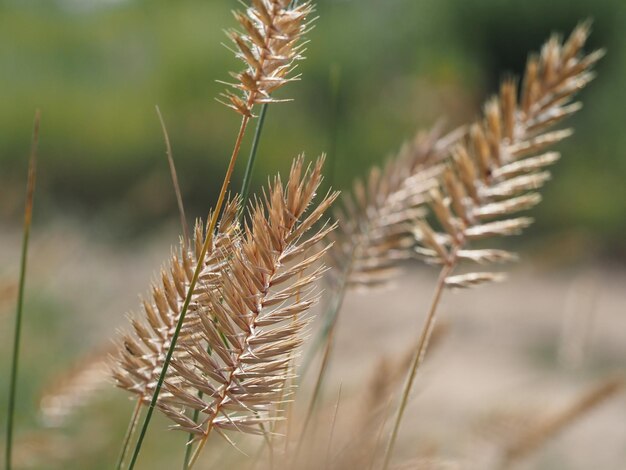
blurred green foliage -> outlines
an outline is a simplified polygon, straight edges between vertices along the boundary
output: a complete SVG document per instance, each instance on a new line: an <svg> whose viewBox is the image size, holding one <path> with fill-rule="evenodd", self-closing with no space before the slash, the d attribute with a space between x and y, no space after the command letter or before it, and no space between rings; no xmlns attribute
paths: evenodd
<svg viewBox="0 0 626 470"><path fill-rule="evenodd" d="M38 210L42 219L69 211L121 233L153 226L152 222L174 218L176 210L154 105L160 105L169 128L184 194L192 215L203 215L214 200L237 127L238 116L214 101L224 86L215 81L228 79L228 71L240 68L230 51L220 44L227 41L222 30L235 25L229 10L239 6L235 0L3 0L0 7L0 218L19 218L32 113L39 106L43 112ZM505 73L521 73L528 52L536 50L553 30L568 34L579 20L594 18L593 47L606 47L609 53L598 68L599 78L584 95L585 110L570 122L577 130L576 136L561 147L566 157L558 166L556 179L548 186L544 203L537 212L537 230L577 229L604 250L626 250L626 183L626 105L626 42L623 35L626 25L626 8L622 0L538 0L514 1L319 0L317 10L320 17L309 35L307 59L298 66L303 79L285 88L279 96L295 101L270 107L254 183L261 184L271 172L286 171L289 159L303 150L311 157L325 150L331 151L329 169L336 186L346 187L354 176L364 174L372 163L381 162L418 128L427 128L443 117L450 128L475 117L482 103ZM234 185L238 187L244 164L242 158Z"/></svg>

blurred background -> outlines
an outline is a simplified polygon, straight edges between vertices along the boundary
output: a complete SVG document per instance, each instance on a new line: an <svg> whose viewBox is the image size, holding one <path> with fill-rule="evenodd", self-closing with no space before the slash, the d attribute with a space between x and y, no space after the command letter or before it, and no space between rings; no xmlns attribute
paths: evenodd
<svg viewBox="0 0 626 470"><path fill-rule="evenodd" d="M53 437L64 441L52 444L38 434L37 400L47 383L95 345L104 345L132 308L177 239L178 217L155 104L159 105L167 124L189 217L204 216L215 199L238 126L238 116L215 101L230 71L241 68L225 44L224 30L235 25L230 11L240 5L234 0L0 0L0 345L2 371L7 371L17 273L27 160L34 109L42 109L41 141L26 319L18 429L33 449L47 445L57 451L80 435L84 461L57 455L61 464L24 457L24 468L108 468L115 456L130 408L120 391ZM474 364L489 359L493 347L511 348L509 361L485 371L494 385L491 397L509 396L521 376L531 381L519 398L539 401L554 395L556 404L602 372L622 368L626 351L624 325L626 233L626 7L623 0L428 1L402 0L319 0L305 60L298 66L303 79L284 88L277 97L295 100L270 107L254 176L254 188L263 184L270 173L286 172L291 158L302 151L311 157L328 152L327 181L340 189L395 152L404 140L442 120L449 129L475 118L504 75L522 73L528 52L536 51L553 31L567 35L578 22L591 17L594 22L589 48L607 48L607 55L597 67L598 77L581 95L585 109L567 123L576 129L575 136L558 147L564 153L534 215L537 221L518 247L526 261L512 273L509 287L486 287L469 307L463 295L453 297L445 310L465 328L450 339L449 360L455 361L466 344L465 357ZM577 444L609 427L616 442L602 468L623 468L625 441L623 402L576 439L561 443L535 467L585 469L593 456L576 455ZM397 290L398 314L387 333L395 345L411 341L398 322L416 322L415 309L428 297L435 272L418 271L420 299L410 288ZM183 441L158 431L144 454L160 459ZM377 356L347 338L337 353L364 354L359 369L364 377ZM385 304L384 297L349 300L348 311ZM483 411L478 399L464 407L463 425ZM594 325L590 338L567 334L589 321ZM240 159L232 188L240 186L245 161ZM543 302L509 308L529 295ZM5 372L1 373L0 399L6 400ZM446 412L443 426L460 427ZM367 327L363 334L380 334L380 325ZM463 362L453 364L450 370L466 370ZM356 311L344 321L359 323ZM337 377L344 370L338 358ZM459 389L442 383L445 390Z"/></svg>
<svg viewBox="0 0 626 470"><path fill-rule="evenodd" d="M227 42L223 30L235 25L230 11L238 5L234 0L191 1L129 0L2 0L0 20L0 185L3 223L20 219L26 160L33 110L39 106L43 110L38 217L40 224L62 214L105 226L100 235L121 236L147 232L175 215L162 138L154 107L160 105L170 132L185 198L194 215L204 215L219 187L213 176L223 174L239 119L214 101L224 87L215 80L228 80L228 72L241 67L222 43ZM304 79L281 92L280 97L293 98L295 102L272 107L254 181L262 184L267 174L285 169L292 156L303 151L312 157L324 151L331 154L335 186L344 187L373 163L382 161L419 128L428 128L441 119L451 128L476 116L484 99L495 91L501 77L522 72L528 52L537 50L551 32L569 33L580 20L594 18L594 30L589 46L607 48L608 54L598 67L598 79L582 96L586 110L570 122L578 134L560 148L566 155L538 213L536 230L554 234L565 230L587 241L596 253L624 257L626 220L626 133L622 132L626 117L626 41L622 38L626 22L626 9L620 0L572 0L504 2L494 0L419 2L407 0L317 1L319 19L310 35L310 47L299 69ZM242 164L234 185L241 180Z"/></svg>

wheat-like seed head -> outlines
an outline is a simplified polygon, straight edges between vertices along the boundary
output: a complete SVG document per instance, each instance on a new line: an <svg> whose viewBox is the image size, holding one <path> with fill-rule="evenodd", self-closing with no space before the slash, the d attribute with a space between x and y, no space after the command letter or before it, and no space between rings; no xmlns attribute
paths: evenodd
<svg viewBox="0 0 626 470"><path fill-rule="evenodd" d="M318 264L328 247L320 243L335 226L324 225L311 236L306 236L336 197L336 193L329 194L307 213L321 181L322 158L311 169L305 170L303 159L298 157L293 165L287 182L284 186L277 177L260 199L253 202L242 239L223 255L221 288L209 290L198 309L200 340L186 346L187 357L174 359L172 363L173 374L165 383L166 397L158 406L175 424L175 428L196 434L200 438L206 438L212 429L221 434L229 430L255 434L260 432L259 425L277 419L278 404L289 395L283 389L292 372L288 366L291 357L301 344L308 319L303 315L316 301L318 296L311 292L314 283L326 269ZM197 424L184 413L189 408L200 411L201 419ZM205 394L201 399L197 394L198 390Z"/></svg>
<svg viewBox="0 0 626 470"><path fill-rule="evenodd" d="M113 359L113 376L118 386L138 396L142 402L147 402L152 396L174 333L196 264L202 262L203 266L178 343L176 354L185 355L184 345L193 340L195 327L198 321L196 313L205 300L211 288L218 288L221 281L220 272L225 261L222 253L230 251L239 234L239 225L237 218L239 205L235 199L226 205L216 234L213 239L213 243L204 260L198 260L206 234L201 223L196 224L194 244L188 250L182 242L179 254L173 254L169 268L161 271L161 281L152 285L150 300L142 300L143 314L141 318L136 316L130 318L132 331L121 336L119 350ZM162 392L160 399L166 398Z"/></svg>
<svg viewBox="0 0 626 470"><path fill-rule="evenodd" d="M237 48L236 56L243 61L247 68L240 73L231 73L236 83L225 83L239 92L226 91L222 96L225 104L244 116L251 116L254 104L275 102L271 95L274 91L297 78L291 75L296 61L302 59L303 45L301 39L308 29L307 17L314 11L311 2L306 2L296 7L291 5L291 0L252 0L252 5L243 12L237 11L233 13L242 31L233 30L228 33Z"/></svg>
<svg viewBox="0 0 626 470"><path fill-rule="evenodd" d="M553 125L580 109L580 103L572 103L572 97L594 77L591 68L604 52L599 51L586 55L581 52L589 32L589 23L584 23L576 28L563 45L555 35L544 45L540 55L529 58L519 98L515 80L507 79L502 83L499 95L486 103L483 119L473 124L465 140L453 149L451 161L440 179L438 186L430 191L430 202L439 230L435 231L427 220L420 220L414 232L419 244L415 251L429 263L455 265L458 260L468 260L484 264L514 260L515 256L507 251L490 249L469 249L465 246L474 241L518 234L533 222L531 218L515 216L518 212L532 208L542 199L538 191L551 176L546 167L557 161L560 156L555 152L540 153L546 148L571 135L571 130L549 130ZM484 272L450 276L445 280L448 287L470 287L487 282L499 280L503 277L500 273Z"/></svg>

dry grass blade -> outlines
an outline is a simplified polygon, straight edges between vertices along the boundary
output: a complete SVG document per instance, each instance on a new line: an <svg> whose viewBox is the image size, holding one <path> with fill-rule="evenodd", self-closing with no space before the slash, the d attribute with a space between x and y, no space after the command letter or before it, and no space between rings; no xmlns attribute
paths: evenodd
<svg viewBox="0 0 626 470"><path fill-rule="evenodd" d="M46 426L57 427L62 426L72 413L88 404L101 388L108 383L110 376L109 356L113 352L111 348L99 351L95 351L68 370L55 378L53 382L46 386L40 401L40 416Z"/></svg>
<svg viewBox="0 0 626 470"><path fill-rule="evenodd" d="M137 395L142 402L147 402L152 395L175 330L192 276L193 270L197 263L203 264L198 283L193 294L189 315L182 330L179 344L180 354L185 355L183 344L192 340L194 325L198 323L195 312L209 294L210 288L218 288L221 281L220 273L224 262L223 253L230 251L239 234L239 225L237 219L238 205L236 201L231 201L225 208L216 234L213 238L212 246L202 262L199 258L206 235L201 223L197 223L193 244L187 249L182 242L179 254L173 254L169 268L161 271L161 280L152 285L150 297L142 300L143 313L141 318L136 316L129 318L133 330L121 336L118 352L113 359L113 375L117 386Z"/></svg>
<svg viewBox="0 0 626 470"><path fill-rule="evenodd" d="M292 75L296 62L302 58L303 44L301 40L308 28L307 18L313 11L310 1L298 6L293 6L291 0L253 0L252 5L243 12L234 12L235 18L240 25L241 31L232 30L229 35L237 49L236 56L242 60L246 66L243 72L230 74L237 82L227 84L237 92L227 91L223 94L224 104L244 116L252 116L252 109L255 104L264 104L278 101L270 95L288 82L298 79Z"/></svg>
<svg viewBox="0 0 626 470"><path fill-rule="evenodd" d="M303 331L309 320L302 316L318 298L311 293L312 285L324 271L323 267L315 268L327 248L320 243L335 226L324 226L309 237L305 237L336 197L335 193L329 195L307 212L321 181L322 158L310 169L305 170L303 158L298 158L293 164L288 182L284 186L277 177L260 200L254 202L242 239L223 255L221 274L222 280L219 289L207 289L197 310L200 338L187 345L185 361L178 357L172 362L173 372L166 382L159 407L175 424L175 428L196 434L200 442L190 463L192 467L212 430L224 436L225 430L256 434L260 433L259 425L281 418L276 413L280 400L288 397L283 388L291 373L287 366L293 353L303 341ZM184 414L187 408L201 411L201 420L196 424ZM201 400L196 394L197 390L205 393ZM296 261L306 252L311 252L301 261Z"/></svg>
<svg viewBox="0 0 626 470"><path fill-rule="evenodd" d="M183 235L183 241L186 245L191 239L189 233L187 221L185 213L184 206L176 169L173 157L173 154L169 136L166 125L159 107L157 105L155 108L161 126L166 148L166 157L167 155L169 169L176 198Z"/></svg>

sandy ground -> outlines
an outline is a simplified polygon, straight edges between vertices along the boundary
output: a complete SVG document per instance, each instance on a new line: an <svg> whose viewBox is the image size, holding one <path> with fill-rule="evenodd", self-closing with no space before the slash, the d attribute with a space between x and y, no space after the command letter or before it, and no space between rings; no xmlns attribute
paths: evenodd
<svg viewBox="0 0 626 470"><path fill-rule="evenodd" d="M532 419L561 409L606 376L623 371L626 360L626 271L589 266L577 268L539 267L539 262L527 261L510 269L508 282L470 290L446 293L440 310L442 320L449 325L448 333L421 370L415 395L407 413L399 446L399 456L411 457L427 448L456 459L468 458L462 468L481 467L480 461L490 455L489 426L482 424L496 413L507 413ZM168 253L175 230L164 230L150 239L120 248L97 237L85 237L83 227L66 223L34 235L30 263L29 288L63 306L64 317L58 320L81 334L72 347L85 352L94 344L104 344L124 322L124 313L138 306L137 295L143 292ZM341 383L344 398L361 394L381 357L396 359L412 344L423 320L436 279L436 268L406 269L393 286L383 291L349 294L340 321L332 371L326 387L326 399L332 401ZM586 415L532 456L520 468L585 470L589 469L620 470L626 468L626 393L622 393ZM17 277L19 232L0 227L0 282L6 284ZM0 305L2 329L8 324L8 309Z"/></svg>

